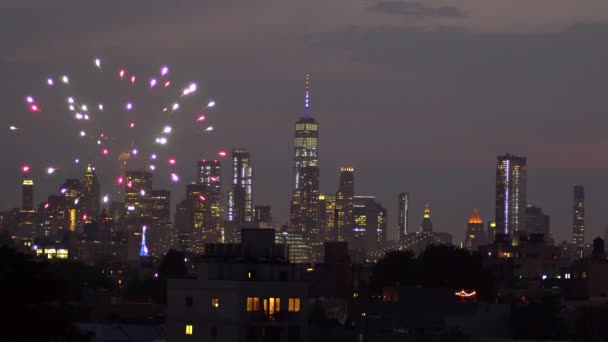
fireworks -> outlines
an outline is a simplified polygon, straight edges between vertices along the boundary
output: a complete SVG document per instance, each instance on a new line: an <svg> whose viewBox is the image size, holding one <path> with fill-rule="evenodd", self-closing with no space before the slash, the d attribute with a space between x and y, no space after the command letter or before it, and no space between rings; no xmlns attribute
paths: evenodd
<svg viewBox="0 0 608 342"><path fill-rule="evenodd" d="M130 162L145 167L150 171L162 172L169 169L169 180L174 183L179 181L176 159L170 155L174 141L179 141L188 131L194 139L198 133L196 127L182 123L209 121L210 115L207 111L217 104L212 100L198 98L203 87L200 83L190 80L184 83L174 77L178 74L165 65L146 74L126 66L118 67L109 64L101 58L96 57L89 60L91 67L90 76L80 72L69 77L69 69L62 73L52 72L42 77L43 89L49 94L24 94L25 104L28 111L36 114L35 118L56 116L77 122L63 125L66 129L77 130L66 135L79 138L62 150L71 154L76 168L82 160L84 164L113 163L117 168L107 172L123 174ZM42 173L52 175L69 166L53 164L53 166L40 167ZM127 181L121 176L115 178L117 185L124 186ZM30 165L21 165L21 171L25 173L31 172ZM9 131L21 130L16 125L9 125ZM209 125L204 131L209 133L214 128ZM103 198L105 204L110 198L106 194ZM163 166L160 160L166 160L168 165Z"/></svg>

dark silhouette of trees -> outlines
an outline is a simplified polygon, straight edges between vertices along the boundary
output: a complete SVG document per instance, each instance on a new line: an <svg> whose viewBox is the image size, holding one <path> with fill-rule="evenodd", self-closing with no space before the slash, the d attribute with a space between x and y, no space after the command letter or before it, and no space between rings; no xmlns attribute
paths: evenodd
<svg viewBox="0 0 608 342"><path fill-rule="evenodd" d="M371 279L371 289L376 294L380 294L383 288L389 286L419 286L429 288L444 288L476 290L478 294L478 299L491 300L497 295L492 275L483 268L481 257L477 253L471 254L465 250L446 245L431 245L415 259L411 251L390 251L375 265Z"/></svg>
<svg viewBox="0 0 608 342"><path fill-rule="evenodd" d="M30 255L19 253L10 247L0 247L0 283L2 287L0 302L0 329L3 341L70 341L81 339L72 323L87 316L85 311L78 305L82 289L87 287L96 288L107 285L106 281L92 269L79 263L63 261L51 262L33 259Z"/></svg>

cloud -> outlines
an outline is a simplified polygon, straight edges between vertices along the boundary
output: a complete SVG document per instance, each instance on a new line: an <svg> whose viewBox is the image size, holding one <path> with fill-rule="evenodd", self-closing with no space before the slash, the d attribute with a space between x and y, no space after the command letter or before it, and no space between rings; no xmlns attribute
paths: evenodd
<svg viewBox="0 0 608 342"><path fill-rule="evenodd" d="M370 8L370 9L374 11L405 16L416 17L439 17L462 18L463 16L462 12L457 7L451 6L430 7L417 2L401 1L380 1Z"/></svg>

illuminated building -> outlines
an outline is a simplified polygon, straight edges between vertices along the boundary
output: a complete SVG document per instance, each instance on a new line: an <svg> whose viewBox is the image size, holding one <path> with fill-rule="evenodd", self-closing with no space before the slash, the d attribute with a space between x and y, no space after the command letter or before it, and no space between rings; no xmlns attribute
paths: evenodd
<svg viewBox="0 0 608 342"><path fill-rule="evenodd" d="M94 167L93 169L89 163L84 178L82 196L82 206L83 212L90 216L95 216L99 214L100 206L100 186L97 178L95 172Z"/></svg>
<svg viewBox="0 0 608 342"><path fill-rule="evenodd" d="M525 221L526 195L526 158L508 154L497 157L496 178L496 195L495 218L497 233L506 234L510 235L519 230L524 229Z"/></svg>
<svg viewBox="0 0 608 342"><path fill-rule="evenodd" d="M232 150L232 181L230 189L228 193L228 197L227 220L232 224L233 232L238 237L239 229L247 223L253 223L253 170L250 159L250 155L247 150L240 148L236 148Z"/></svg>
<svg viewBox="0 0 608 342"><path fill-rule="evenodd" d="M150 218L150 225L146 236L148 237L147 244L151 256L164 256L172 246L173 238L173 232L171 220L171 210L170 191L166 190L153 190L150 194L149 202Z"/></svg>
<svg viewBox="0 0 608 342"><path fill-rule="evenodd" d="M22 186L22 206L18 214L18 229L15 236L20 239L33 239L35 235L35 225L36 213L33 208L34 196L34 186L33 181L26 176L23 181Z"/></svg>
<svg viewBox="0 0 608 342"><path fill-rule="evenodd" d="M487 242L489 243L493 243L496 239L496 224L494 221L490 221L489 223L488 221L487 236Z"/></svg>
<svg viewBox="0 0 608 342"><path fill-rule="evenodd" d="M205 198L204 205L206 214L205 215L203 225L207 231L208 242L219 242L223 234L222 219L221 192L221 176L220 172L221 168L221 163L217 160L203 160L198 162L198 182L204 185L203 193Z"/></svg>
<svg viewBox="0 0 608 342"><path fill-rule="evenodd" d="M79 179L67 179L60 188L60 193L63 198L62 203L58 203L59 205L63 205L66 212L67 227L67 230L72 231L76 231L80 223L87 220L88 216L86 214L82 214L82 202L83 186ZM65 229L66 227L64 226L61 228Z"/></svg>
<svg viewBox="0 0 608 342"><path fill-rule="evenodd" d="M353 210L354 202L353 204L354 190L354 167L340 167L340 174L339 187L336 196L336 225L337 241L348 241L350 246L353 239Z"/></svg>
<svg viewBox="0 0 608 342"><path fill-rule="evenodd" d="M421 232L432 233L433 231L433 226L431 220L430 208L429 204L426 204L425 207L423 219L420 230Z"/></svg>
<svg viewBox="0 0 608 342"><path fill-rule="evenodd" d="M309 242L315 244L316 255L320 255L322 248L322 237L320 233L319 220L319 173L318 150L318 124L313 117L310 116L309 88L310 82L310 75L306 74L305 102L305 115L296 122L295 129L294 152L294 183L293 192L290 210L290 222L291 226L304 235Z"/></svg>
<svg viewBox="0 0 608 342"><path fill-rule="evenodd" d="M68 259L69 255L69 249L52 246L34 246L36 256L41 257L45 259Z"/></svg>
<svg viewBox="0 0 608 342"><path fill-rule="evenodd" d="M386 240L387 228L386 224L387 210L377 202L375 196L354 196L354 205L353 211L354 219L353 238L351 250L366 251L376 250L383 247ZM365 256L364 251L360 255ZM356 259L358 259L356 255L352 255Z"/></svg>
<svg viewBox="0 0 608 342"><path fill-rule="evenodd" d="M271 229L255 229L243 229L241 236L242 244L207 244L199 271L199 276L194 279L176 279L168 282L166 320L167 340L172 342L203 341L308 341L308 283L302 280L305 268L286 262L284 247L275 244L275 231Z"/></svg>
<svg viewBox="0 0 608 342"><path fill-rule="evenodd" d="M33 210L34 208L34 186L33 182L29 177L25 176L22 185L22 202L21 209L24 210Z"/></svg>
<svg viewBox="0 0 608 342"><path fill-rule="evenodd" d="M311 262L312 254L312 250L307 239L299 232L292 228L290 228L276 234L275 241L278 245L279 244L286 246L288 258L289 262L294 263L307 263Z"/></svg>
<svg viewBox="0 0 608 342"><path fill-rule="evenodd" d="M255 208L255 215L254 220L256 224L262 223L268 223L272 222L271 210L271 206L265 205L256 205Z"/></svg>
<svg viewBox="0 0 608 342"><path fill-rule="evenodd" d="M336 200L335 195L327 194L320 194L319 199L319 224L321 228L321 233L322 241L337 241L337 236L335 227L336 221Z"/></svg>
<svg viewBox="0 0 608 342"><path fill-rule="evenodd" d="M152 173L143 171L127 171L124 179L125 189L125 222L126 230L130 232L139 232L139 231L143 225L147 224L150 217L149 204L150 193L152 190Z"/></svg>
<svg viewBox="0 0 608 342"><path fill-rule="evenodd" d="M486 243L486 238L484 229L483 222L479 214L476 208L468 222L465 240L464 243L464 248L472 252L477 251L478 247Z"/></svg>
<svg viewBox="0 0 608 342"><path fill-rule="evenodd" d="M408 232L408 221L409 193L404 192L399 194L399 204L398 208L399 212L399 240L403 240Z"/></svg>
<svg viewBox="0 0 608 342"><path fill-rule="evenodd" d="M578 258L581 258L583 253L584 247L585 218L584 197L585 197L584 190L584 186L580 185L574 185L573 190L574 203L573 208L573 225L572 242L576 249Z"/></svg>
<svg viewBox="0 0 608 342"><path fill-rule="evenodd" d="M206 186L205 184L188 184L186 188L186 198L190 207L190 214L192 215L191 222L191 229L194 252L199 253L203 253L204 244L210 242L208 239L209 231L205 224L207 214L205 202L206 202L205 194Z"/></svg>

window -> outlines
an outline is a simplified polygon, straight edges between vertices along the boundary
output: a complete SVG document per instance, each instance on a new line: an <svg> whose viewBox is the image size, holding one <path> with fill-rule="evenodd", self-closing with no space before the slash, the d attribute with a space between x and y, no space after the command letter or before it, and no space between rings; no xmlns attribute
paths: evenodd
<svg viewBox="0 0 608 342"><path fill-rule="evenodd" d="M210 336L213 337L217 337L218 334L218 330L216 326L212 326L210 332Z"/></svg>
<svg viewBox="0 0 608 342"><path fill-rule="evenodd" d="M252 280L256 279L255 278L255 273L252 271L248 271L247 275L247 279Z"/></svg>
<svg viewBox="0 0 608 342"><path fill-rule="evenodd" d="M186 307L190 308L193 307L193 298L190 296L189 296L185 298L185 303Z"/></svg>
<svg viewBox="0 0 608 342"><path fill-rule="evenodd" d="M186 325L185 328L185 334L188 335L192 335L193 333L193 326L191 325Z"/></svg>
<svg viewBox="0 0 608 342"><path fill-rule="evenodd" d="M211 301L211 306L214 308L219 308L219 298L212 298Z"/></svg>
<svg viewBox="0 0 608 342"><path fill-rule="evenodd" d="M258 297L247 297L247 307L246 307L248 312L259 311L259 306L260 298Z"/></svg>
<svg viewBox="0 0 608 342"><path fill-rule="evenodd" d="M286 271L281 271L279 274L279 280L282 281L287 281L288 279L288 272Z"/></svg>
<svg viewBox="0 0 608 342"><path fill-rule="evenodd" d="M269 298L264 298L263 302L263 306L265 314L271 316L275 314L280 312L280 298L271 297Z"/></svg>
<svg viewBox="0 0 608 342"><path fill-rule="evenodd" d="M300 310L300 298L289 298L288 301L288 312L299 312Z"/></svg>

